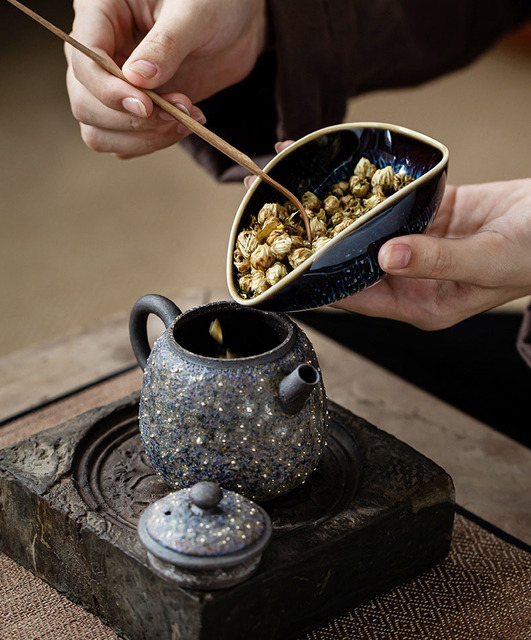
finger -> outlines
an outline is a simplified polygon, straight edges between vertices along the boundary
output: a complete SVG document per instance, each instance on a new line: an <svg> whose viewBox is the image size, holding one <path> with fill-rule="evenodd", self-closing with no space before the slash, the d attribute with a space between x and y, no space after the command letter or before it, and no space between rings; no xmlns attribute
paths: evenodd
<svg viewBox="0 0 531 640"><path fill-rule="evenodd" d="M177 126L178 122L175 118L158 108L154 109L150 117L141 112L131 98L125 98L122 104L126 111L120 111L109 108L103 104L82 85L76 79L69 69L67 73L67 84L73 115L81 123L104 129L128 131L150 130L156 127L166 126L170 121ZM164 97L172 104L201 124L206 123L206 118L201 110L193 105L187 96L177 93L173 93ZM184 136L190 132L184 127L179 133Z"/></svg>
<svg viewBox="0 0 531 640"><path fill-rule="evenodd" d="M83 85L89 93L96 97L99 102L110 109L121 111L125 110L142 117L149 117L153 111L153 102L141 90L114 76L78 52L74 52L71 56L72 63L71 68L76 81Z"/></svg>
<svg viewBox="0 0 531 640"><path fill-rule="evenodd" d="M109 129L130 130L151 128L157 124L163 124L159 117L153 114L148 116L144 106L138 105L134 98L128 97L123 100L122 108L118 110L108 107L99 100L83 85L75 78L71 69L68 69L66 81L72 112L75 118L81 123Z"/></svg>
<svg viewBox="0 0 531 640"><path fill-rule="evenodd" d="M174 106L193 118L198 124L204 125L207 121L206 117L200 108L194 105L193 105L188 97L183 94L177 93L173 93L169 94L163 94L162 97ZM178 127L178 131L182 136L187 135L192 132L184 125L180 123L174 116L161 109L159 109L158 117L165 122L171 122L175 123L179 122Z"/></svg>
<svg viewBox="0 0 531 640"><path fill-rule="evenodd" d="M495 286L503 275L504 267L497 250L498 240L491 234L485 232L465 238L439 238L426 235L413 235L392 239L381 247L378 257L380 266L386 273L410 278L444 280L473 284L480 286Z"/></svg>
<svg viewBox="0 0 531 640"><path fill-rule="evenodd" d="M276 152L279 153L293 144L295 142L292 140L287 140L285 141L281 141L276 143L274 146Z"/></svg>
<svg viewBox="0 0 531 640"><path fill-rule="evenodd" d="M252 185L257 179L257 176L253 175L249 175L251 176L246 176L243 181L244 183L244 185L248 190Z"/></svg>
<svg viewBox="0 0 531 640"><path fill-rule="evenodd" d="M147 88L155 88L163 84L173 77L182 62L192 47L191 42L198 29L192 25L193 16L182 10L178 3L172 2L167 2L162 5L160 14L152 28L133 52L122 67L125 77L136 85Z"/></svg>
<svg viewBox="0 0 531 640"><path fill-rule="evenodd" d="M135 132L113 131L102 129L88 125L81 124L81 135L86 145L91 149L98 152L109 152L121 158L126 158L149 154L168 147L179 142L186 136L179 133L176 126L169 124L166 128Z"/></svg>
<svg viewBox="0 0 531 640"><path fill-rule="evenodd" d="M127 106L129 111L142 117L148 117L153 112L153 105L151 101L143 92L109 73L82 53L66 44L65 51L75 78L104 105L112 109L123 111ZM76 8L76 17L74 21L72 35L79 41L106 58L112 61L115 50L115 36L113 24L98 7L97 3L82 3L80 9Z"/></svg>

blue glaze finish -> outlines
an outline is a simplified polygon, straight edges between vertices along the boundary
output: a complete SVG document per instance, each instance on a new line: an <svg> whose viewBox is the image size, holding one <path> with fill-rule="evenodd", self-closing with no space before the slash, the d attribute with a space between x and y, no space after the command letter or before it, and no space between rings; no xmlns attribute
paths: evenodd
<svg viewBox="0 0 531 640"><path fill-rule="evenodd" d="M379 266L377 257L380 247L391 238L416 233L423 233L429 226L439 206L444 190L446 174L438 177L433 197L427 203L421 192L414 192L386 210L382 217L376 216L343 238L342 242L331 247L316 259L301 276L280 289L277 293L256 306L262 309L274 310L281 309L288 312L319 307L352 295L376 283L386 274Z"/></svg>
<svg viewBox="0 0 531 640"><path fill-rule="evenodd" d="M265 169L270 175L293 192L299 195L309 190L323 198L334 183L349 178L360 157L366 157L380 168L390 164L396 172L404 171L416 179L373 210L375 214L360 225L348 228L318 251L316 255L263 294L251 300L240 298L235 286L235 278L232 268L232 251L237 234L249 225L250 216L255 215L266 202L278 201L278 193L259 179L244 199L237 214L231 235L227 263L227 277L232 297L242 305L278 311L293 311L319 307L352 295L378 282L385 274L378 265L377 257L380 247L390 238L413 233L423 233L428 229L439 207L445 189L447 168L447 150L442 144L407 129L384 124L352 125L345 124L327 128L308 136L278 156Z"/></svg>
<svg viewBox="0 0 531 640"><path fill-rule="evenodd" d="M263 501L285 493L302 483L315 469L323 451L327 430L326 395L322 381L313 389L301 410L293 416L284 414L278 402L279 383L300 364L309 363L319 370L317 358L309 340L296 324L284 315L239 307L234 303L212 303L189 311L179 316L154 345L145 370L139 412L141 437L149 461L169 485L175 488L188 487L202 480L209 480L254 500ZM201 355L201 340L208 342L208 325L217 316L228 330L232 325L240 328L231 345L238 353L238 338L245 349L245 329L256 349L256 353L229 360Z"/></svg>

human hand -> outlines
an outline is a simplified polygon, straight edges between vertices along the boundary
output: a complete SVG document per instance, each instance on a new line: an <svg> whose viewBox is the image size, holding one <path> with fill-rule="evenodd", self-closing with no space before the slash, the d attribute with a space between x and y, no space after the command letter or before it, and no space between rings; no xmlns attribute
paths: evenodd
<svg viewBox="0 0 531 640"><path fill-rule="evenodd" d="M249 74L264 46L266 33L265 0L226 0L222 3L204 0L76 0L72 37L120 65L127 79L136 86L156 90L171 103L187 112L202 125L206 120L200 109L193 104L241 80ZM154 105L142 91L111 75L79 52L65 44L65 54L68 62L67 87L74 116L80 123L82 137L89 148L127 158L149 153L174 144L190 133L184 126Z"/></svg>
<svg viewBox="0 0 531 640"><path fill-rule="evenodd" d="M476 314L509 301L531 294L531 179L471 185L447 187L439 210L427 234L404 236L390 240L381 247L378 256L379 264L389 275L373 286L349 298L336 302L333 306L366 315L390 318L403 321L425 330L434 330L448 327Z"/></svg>

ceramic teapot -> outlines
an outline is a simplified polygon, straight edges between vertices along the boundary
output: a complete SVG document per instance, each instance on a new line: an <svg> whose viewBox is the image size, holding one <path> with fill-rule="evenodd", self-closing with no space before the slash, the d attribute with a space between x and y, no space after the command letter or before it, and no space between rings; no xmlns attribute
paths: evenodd
<svg viewBox="0 0 531 640"><path fill-rule="evenodd" d="M130 318L130 335L133 351L144 373L139 412L140 432L144 449L152 466L172 488L181 489L207 479L253 500L265 501L285 493L299 485L315 470L323 450L327 433L327 402L316 354L306 335L290 318L281 314L244 307L232 302L216 302L200 306L183 313L173 302L162 296L151 294L139 299L133 307ZM147 319L151 312L163 320L166 329L151 350L147 336ZM219 327L215 339L212 335L212 326Z"/></svg>

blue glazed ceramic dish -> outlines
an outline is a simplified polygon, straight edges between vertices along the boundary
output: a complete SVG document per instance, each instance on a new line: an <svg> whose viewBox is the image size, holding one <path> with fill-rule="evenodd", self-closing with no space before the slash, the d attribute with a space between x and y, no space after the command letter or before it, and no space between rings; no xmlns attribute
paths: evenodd
<svg viewBox="0 0 531 640"><path fill-rule="evenodd" d="M347 123L324 128L304 137L276 156L263 170L299 197L306 191L312 191L322 199L333 184L350 176L360 158L366 157L380 169L390 164L396 172L405 172L415 180L377 206L335 237L306 261L265 292L251 299L243 298L238 291L233 263L233 253L238 233L250 225L250 219L265 203L282 201L279 193L260 179L255 181L244 198L237 212L230 235L227 263L227 281L231 296L239 304L263 309L288 312L319 307L352 295L376 283L385 275L377 262L378 250L388 239L403 235L426 232L439 207L445 189L449 150L442 144L420 133L395 125L380 123Z"/></svg>

